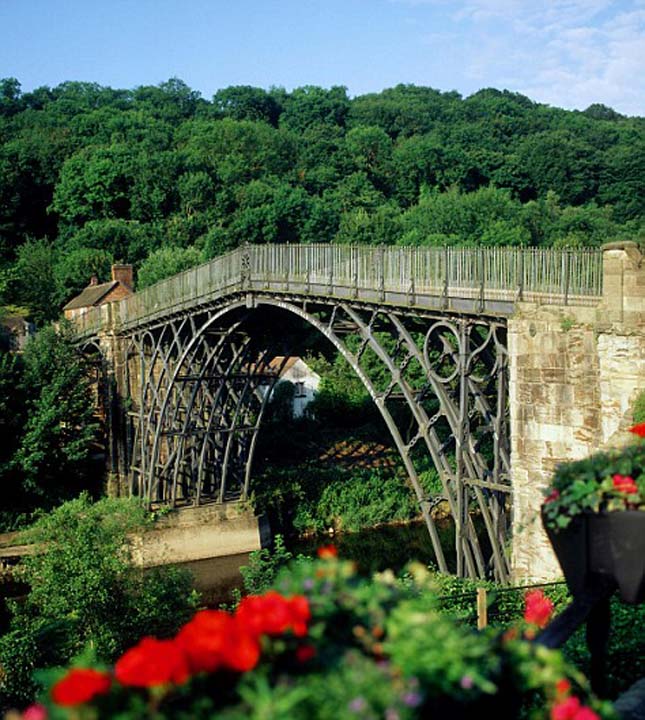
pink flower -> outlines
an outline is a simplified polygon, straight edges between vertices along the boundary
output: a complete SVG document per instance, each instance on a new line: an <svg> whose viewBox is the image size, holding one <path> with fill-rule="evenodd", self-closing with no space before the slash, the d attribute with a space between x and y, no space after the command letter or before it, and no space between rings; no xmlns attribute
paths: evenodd
<svg viewBox="0 0 645 720"><path fill-rule="evenodd" d="M580 708L574 717L574 720L601 720L598 714L594 712L591 708L585 706Z"/></svg>
<svg viewBox="0 0 645 720"><path fill-rule="evenodd" d="M580 702L577 697L570 697L554 705L551 711L551 720L575 720L576 717L581 708Z"/></svg>
<svg viewBox="0 0 645 720"><path fill-rule="evenodd" d="M47 720L48 715L46 709L43 705L36 703L26 708L22 715L22 720Z"/></svg>

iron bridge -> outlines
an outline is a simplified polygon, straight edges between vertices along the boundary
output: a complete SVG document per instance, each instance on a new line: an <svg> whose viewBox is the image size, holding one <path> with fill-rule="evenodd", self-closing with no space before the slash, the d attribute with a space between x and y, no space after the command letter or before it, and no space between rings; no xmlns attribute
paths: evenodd
<svg viewBox="0 0 645 720"><path fill-rule="evenodd" d="M110 305L95 308L77 320L78 339L88 348L100 349L114 389L110 424L115 441L112 464L127 480L130 492L153 502L177 506L248 498L257 439L280 369L274 361L305 352L312 333L324 337L343 356L369 392L399 452L429 534L439 571L506 582L510 576L507 552L511 498L508 386L507 320L519 301L584 305L596 304L602 292L602 253L511 249L389 248L324 245L245 246ZM433 508L440 502L448 508L455 535L454 549L444 547ZM442 492L432 495L423 487L423 471L431 464L437 471Z"/></svg>

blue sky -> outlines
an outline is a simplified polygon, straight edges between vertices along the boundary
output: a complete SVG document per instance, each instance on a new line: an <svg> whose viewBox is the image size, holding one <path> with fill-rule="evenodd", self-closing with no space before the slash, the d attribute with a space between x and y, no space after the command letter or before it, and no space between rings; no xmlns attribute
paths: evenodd
<svg viewBox="0 0 645 720"><path fill-rule="evenodd" d="M86 80L124 89L178 77L209 99L216 90L229 85L280 86L290 89L303 85L345 85L351 95L382 90L400 83L411 83L469 94L483 87L507 88L551 105L582 109L598 101L628 115L645 115L645 0L383 0L0 0L0 26L3 30L0 48L0 77L17 77L26 91L41 85L53 86L67 80Z"/></svg>

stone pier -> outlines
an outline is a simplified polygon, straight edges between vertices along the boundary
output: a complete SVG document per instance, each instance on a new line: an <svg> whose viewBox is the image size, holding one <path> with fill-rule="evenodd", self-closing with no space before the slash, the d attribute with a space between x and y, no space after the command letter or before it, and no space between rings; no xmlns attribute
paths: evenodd
<svg viewBox="0 0 645 720"><path fill-rule="evenodd" d="M576 307L520 303L508 326L508 343L510 374L511 457L513 492L513 534L512 567L515 581L550 580L561 574L541 526L539 509L555 468L561 462L582 458L598 450L627 443L632 438L626 430L633 422L631 409L638 394L645 389L645 259L634 242L607 244L603 249L603 301L596 307Z"/></svg>

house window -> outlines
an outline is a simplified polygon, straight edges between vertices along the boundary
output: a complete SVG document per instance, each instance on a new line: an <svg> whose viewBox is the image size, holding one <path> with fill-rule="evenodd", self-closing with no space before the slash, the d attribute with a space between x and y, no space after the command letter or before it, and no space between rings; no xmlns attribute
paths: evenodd
<svg viewBox="0 0 645 720"><path fill-rule="evenodd" d="M295 387L295 392L294 397L299 398L306 397L306 392L305 383L303 382L296 382L294 383Z"/></svg>

